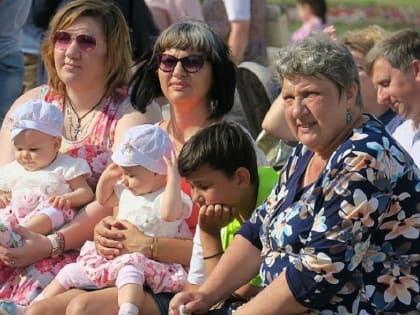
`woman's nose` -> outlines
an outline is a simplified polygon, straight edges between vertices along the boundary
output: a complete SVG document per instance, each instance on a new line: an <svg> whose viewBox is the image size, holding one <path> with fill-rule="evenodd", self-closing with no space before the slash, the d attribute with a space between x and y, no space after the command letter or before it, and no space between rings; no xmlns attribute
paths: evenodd
<svg viewBox="0 0 420 315"><path fill-rule="evenodd" d="M80 48L76 40L72 40L69 46L66 48L65 55L72 58L79 58L81 54Z"/></svg>
<svg viewBox="0 0 420 315"><path fill-rule="evenodd" d="M293 102L292 109L292 113L294 118L299 117L307 113L307 108L302 99L300 98L295 98Z"/></svg>
<svg viewBox="0 0 420 315"><path fill-rule="evenodd" d="M183 76L187 73L186 72L182 65L181 61L178 61L172 73L175 76Z"/></svg>

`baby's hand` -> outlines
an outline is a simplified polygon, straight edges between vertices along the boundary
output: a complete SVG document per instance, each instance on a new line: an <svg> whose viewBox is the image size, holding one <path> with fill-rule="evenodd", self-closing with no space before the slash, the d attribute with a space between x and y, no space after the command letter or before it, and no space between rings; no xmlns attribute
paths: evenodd
<svg viewBox="0 0 420 315"><path fill-rule="evenodd" d="M174 150L171 150L169 158L166 156L162 156L167 166L167 171L168 181L175 181L180 182L181 180L181 178L179 174L177 164L177 160L176 155Z"/></svg>
<svg viewBox="0 0 420 315"><path fill-rule="evenodd" d="M6 206L10 204L11 197L11 193L9 192L2 191L0 194L0 208L5 208Z"/></svg>
<svg viewBox="0 0 420 315"><path fill-rule="evenodd" d="M113 163L109 164L101 176L102 177L106 177L107 180L112 180L116 182L120 180L122 178L123 174L122 170L117 164Z"/></svg>
<svg viewBox="0 0 420 315"><path fill-rule="evenodd" d="M222 228L232 221L235 215L235 209L224 205L216 204L212 204L206 205L200 207L198 222L201 229L202 230L210 234L216 234L220 233L221 228Z"/></svg>
<svg viewBox="0 0 420 315"><path fill-rule="evenodd" d="M69 209L71 208L71 204L69 200L63 196L53 196L49 198L49 204L55 208L63 210L65 209Z"/></svg>

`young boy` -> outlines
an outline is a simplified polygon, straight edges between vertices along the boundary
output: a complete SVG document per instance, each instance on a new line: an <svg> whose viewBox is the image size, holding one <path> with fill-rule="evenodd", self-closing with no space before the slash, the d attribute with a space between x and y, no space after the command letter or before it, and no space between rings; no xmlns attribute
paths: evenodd
<svg viewBox="0 0 420 315"><path fill-rule="evenodd" d="M254 146L250 137L239 125L226 122L221 122L201 130L185 143L178 157L178 168L181 176L186 178L191 186L193 201L200 206L198 222L199 227L196 231L186 290L195 290L211 272L232 240L235 233L245 220L249 219L254 209L262 203L274 186L279 175L272 167L257 167L256 156ZM260 284L259 276L237 290L230 300L230 303L240 300L245 300L253 296L258 292Z"/></svg>

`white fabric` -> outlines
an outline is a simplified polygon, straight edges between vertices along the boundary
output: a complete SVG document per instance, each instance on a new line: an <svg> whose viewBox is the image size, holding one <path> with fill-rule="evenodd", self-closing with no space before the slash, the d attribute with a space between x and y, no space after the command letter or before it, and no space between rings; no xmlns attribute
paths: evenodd
<svg viewBox="0 0 420 315"><path fill-rule="evenodd" d="M148 194L136 196L122 184L118 184L114 186L114 190L119 200L119 211L117 217L120 220L127 220L134 224L142 231L149 236L185 238L191 238L191 233L185 220L190 216L192 209L192 202L189 196L182 192L182 198L183 204L182 215L180 219L170 222L165 221L161 219L160 210L161 199L163 195L164 189L159 190Z"/></svg>
<svg viewBox="0 0 420 315"><path fill-rule="evenodd" d="M407 120L398 126L392 135L402 146L411 156L418 167L420 167L420 129L414 128L414 124L412 120Z"/></svg>
<svg viewBox="0 0 420 315"><path fill-rule="evenodd" d="M84 159L72 157L66 154L58 153L56 159L49 165L42 170L32 171L28 171L15 161L9 163L1 167L0 168L0 190L5 191L10 191L14 194L17 190L22 189L37 188L49 195L66 193L70 191L70 187L68 186L67 182L82 175L90 176L91 172L90 167Z"/></svg>
<svg viewBox="0 0 420 315"><path fill-rule="evenodd" d="M251 17L251 0L223 0L225 7L227 15L229 21L250 21Z"/></svg>
<svg viewBox="0 0 420 315"><path fill-rule="evenodd" d="M172 143L167 133L157 125L147 124L143 124L129 128L124 134L123 140L117 145L112 156L113 162L120 166L142 166L153 172L165 175L167 174L167 167L165 161L163 160L163 156L170 158L170 153L172 150Z"/></svg>
<svg viewBox="0 0 420 315"><path fill-rule="evenodd" d="M31 99L14 110L9 118L10 122L10 140L12 140L21 132L26 129L32 129L37 130L52 136L61 137L63 129L63 113L59 108L40 99Z"/></svg>
<svg viewBox="0 0 420 315"><path fill-rule="evenodd" d="M200 229L197 225L193 240L193 246L188 275L187 279L189 283L196 285L200 285L204 282L206 278L205 273L205 267L200 237Z"/></svg>

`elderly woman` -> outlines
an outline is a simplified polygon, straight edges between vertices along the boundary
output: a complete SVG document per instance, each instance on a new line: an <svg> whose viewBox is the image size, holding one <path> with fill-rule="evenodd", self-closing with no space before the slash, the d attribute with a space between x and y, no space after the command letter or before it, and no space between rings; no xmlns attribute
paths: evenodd
<svg viewBox="0 0 420 315"><path fill-rule="evenodd" d="M259 268L265 287L257 296L236 310L235 315L250 314L341 314L416 313L419 296L418 274L420 274L418 236L420 200L420 172L406 152L385 130L383 125L369 115L362 115L362 105L357 68L350 52L346 47L320 34L308 37L301 42L281 50L278 62L287 121L291 129L300 141L282 173L278 183L264 204L256 210L250 220L243 226L209 278L196 293L178 293L171 302L170 314L177 314L180 306L185 305L185 312L204 313L216 302L223 299L253 276Z"/></svg>
<svg viewBox="0 0 420 315"><path fill-rule="evenodd" d="M94 191L99 176L106 166L114 145L126 129L132 126L148 122L156 122L162 118L158 104L149 105L147 114L140 113L131 106L127 90L128 81L131 74L131 54L128 29L123 15L115 5L99 0L77 0L68 2L59 10L50 23L50 32L46 38L43 48L43 55L49 78L48 84L32 89L16 100L8 115L30 99L42 99L57 106L64 114L63 138L61 152L85 159L90 166L93 176L89 178L89 183ZM0 259L9 266L19 267L11 274L5 274L0 269L0 300L8 300L20 304L27 305L49 282L64 265L75 260L77 252L72 250L80 247L86 239L92 238L94 225L103 217L112 213L112 209L103 208L96 203L91 203L86 209L80 212L70 224L57 233L47 236L30 232L21 227L16 228L25 240L23 247L15 249L0 247ZM3 123L0 135L0 143L1 149L0 166L14 159L14 148L9 140L10 128L9 123ZM3 304L9 313L13 313L14 306Z"/></svg>

